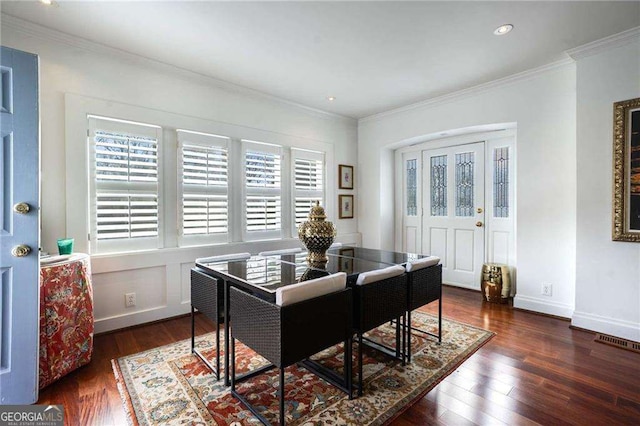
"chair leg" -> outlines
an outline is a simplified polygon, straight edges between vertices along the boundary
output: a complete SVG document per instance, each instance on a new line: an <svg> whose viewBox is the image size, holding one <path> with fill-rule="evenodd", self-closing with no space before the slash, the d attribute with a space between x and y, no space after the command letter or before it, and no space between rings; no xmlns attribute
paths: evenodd
<svg viewBox="0 0 640 426"><path fill-rule="evenodd" d="M229 298L230 298L229 291L229 283L224 280L224 307L225 329L225 334L224 338L225 342L225 351L224 355L225 369L224 377L225 376L224 382L225 386L229 386L229 349L230 332L229 325L230 318L229 315L229 305L230 307Z"/></svg>
<svg viewBox="0 0 640 426"><path fill-rule="evenodd" d="M279 403L280 407L280 425L283 426L285 425L285 395L284 397L285 391L285 372L284 368L280 368L280 380L279 391L280 399Z"/></svg>
<svg viewBox="0 0 640 426"><path fill-rule="evenodd" d="M348 390L348 396L349 400L353 399L352 374L352 338L350 337L344 342L344 361L345 379L345 383Z"/></svg>
<svg viewBox="0 0 640 426"><path fill-rule="evenodd" d="M191 351L193 354L195 347L195 309L192 304L191 307Z"/></svg>
<svg viewBox="0 0 640 426"><path fill-rule="evenodd" d="M396 349L395 347L396 353L396 357L399 357L400 355L400 339L399 341L400 335L400 326L401 328L400 322L398 317L395 322L396 324Z"/></svg>
<svg viewBox="0 0 640 426"><path fill-rule="evenodd" d="M219 322L216 322L216 375L216 380L220 380L220 333Z"/></svg>
<svg viewBox="0 0 640 426"><path fill-rule="evenodd" d="M358 377L359 375L358 391L358 395L361 396L363 395L363 352L362 348L363 348L362 334L358 334L358 366L359 370Z"/></svg>
<svg viewBox="0 0 640 426"><path fill-rule="evenodd" d="M235 392L235 376L236 378L235 369L235 338L232 338L230 351L231 349L231 367L230 378L231 390Z"/></svg>
<svg viewBox="0 0 640 426"><path fill-rule="evenodd" d="M440 344L442 340L442 286L440 286L440 296L438 300L438 344Z"/></svg>
<svg viewBox="0 0 640 426"><path fill-rule="evenodd" d="M406 329L407 337L407 362L411 363L411 328L412 324L411 319L411 310L408 310L407 315L407 325Z"/></svg>

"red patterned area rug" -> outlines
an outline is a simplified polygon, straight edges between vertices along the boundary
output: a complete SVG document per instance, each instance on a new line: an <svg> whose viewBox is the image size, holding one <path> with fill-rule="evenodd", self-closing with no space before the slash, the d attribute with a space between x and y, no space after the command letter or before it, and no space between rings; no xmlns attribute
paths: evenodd
<svg viewBox="0 0 640 426"><path fill-rule="evenodd" d="M443 337L441 346L436 344L436 339L412 334L413 354L411 363L403 367L401 363L372 350L366 349L363 368L365 379L363 396L348 400L346 394L316 376L302 367L292 366L285 370L286 423L292 425L378 425L387 424L424 395L492 337L493 333L458 322L443 319ZM258 420L232 396L221 380L216 382L215 377L199 359L190 353L190 340L180 342L124 357L112 361L114 373L131 425L205 424L239 426L260 424ZM278 424L278 371L274 369L238 385L238 392L259 408L270 422ZM238 341L236 348L236 370L239 375L267 364L266 361ZM313 358L340 373L344 347L339 345L318 354ZM413 315L413 325L433 332L437 331L437 318L416 311ZM385 324L369 334L370 338L392 346L395 328ZM214 359L214 333L197 338L197 347L209 358ZM357 348L354 344L354 360Z"/></svg>

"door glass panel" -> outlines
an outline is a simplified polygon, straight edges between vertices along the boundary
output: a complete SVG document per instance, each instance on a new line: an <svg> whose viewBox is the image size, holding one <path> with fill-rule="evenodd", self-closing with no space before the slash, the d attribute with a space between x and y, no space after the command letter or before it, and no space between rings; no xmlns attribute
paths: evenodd
<svg viewBox="0 0 640 426"><path fill-rule="evenodd" d="M456 216L461 217L470 217L474 216L474 152L468 152L466 153L459 153L455 155L455 168L456 190Z"/></svg>
<svg viewBox="0 0 640 426"><path fill-rule="evenodd" d="M430 158L431 189L431 216L447 216L447 155L442 155L440 156L435 156Z"/></svg>
<svg viewBox="0 0 640 426"><path fill-rule="evenodd" d="M493 215L497 218L509 218L509 147L501 147L494 150L493 199Z"/></svg>
<svg viewBox="0 0 640 426"><path fill-rule="evenodd" d="M406 189L407 199L406 212L407 216L417 216L417 174L416 176L417 168L417 159L411 159L406 162Z"/></svg>

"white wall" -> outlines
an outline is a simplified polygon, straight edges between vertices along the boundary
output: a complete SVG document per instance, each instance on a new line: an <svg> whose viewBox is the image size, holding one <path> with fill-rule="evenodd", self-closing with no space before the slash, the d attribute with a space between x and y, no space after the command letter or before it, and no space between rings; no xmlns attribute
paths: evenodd
<svg viewBox="0 0 640 426"><path fill-rule="evenodd" d="M528 73L457 96L452 96L442 100L409 107L360 120L358 131L359 208L367 210L367 214L360 216L359 224L364 246L393 248L394 217L388 206L393 198L393 170L388 152L393 148L419 142L421 137L455 129L499 123L515 123L517 127L517 214L516 218L517 240L517 293L514 303L517 307L570 318L574 309L576 186L575 81L575 64L567 62ZM554 284L552 297L541 295L542 282Z"/></svg>
<svg viewBox="0 0 640 426"><path fill-rule="evenodd" d="M577 59L577 198L576 305L572 325L634 340L640 342L640 243L612 241L612 224L613 102L640 97L640 36L634 42Z"/></svg>
<svg viewBox="0 0 640 426"><path fill-rule="evenodd" d="M43 250L57 252L56 239L66 235L65 199L65 94L68 93L234 125L298 138L319 141L332 145L335 164L328 172L337 176L337 163L355 164L357 149L357 127L354 120L320 112L256 94L193 73L150 61L87 42L3 15L1 38L2 45L37 54L40 58L41 154L42 197L41 206ZM97 332L105 331L187 312L189 307L189 268L196 257L234 251L257 251L268 247L268 243L255 243L205 247L192 249L166 249L160 253L125 256L96 256L92 258ZM333 218L338 228L338 240L351 243L358 242L357 219L339 220L335 213ZM137 307L124 309L124 292L137 292ZM327 196L337 200L337 190L328 187Z"/></svg>

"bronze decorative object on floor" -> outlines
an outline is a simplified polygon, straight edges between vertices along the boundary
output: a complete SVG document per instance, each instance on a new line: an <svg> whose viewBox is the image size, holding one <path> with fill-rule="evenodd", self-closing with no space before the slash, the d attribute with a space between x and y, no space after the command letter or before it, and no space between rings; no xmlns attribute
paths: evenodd
<svg viewBox="0 0 640 426"><path fill-rule="evenodd" d="M482 274L481 290L485 301L496 303L507 303L510 296L511 289L509 275L509 270L507 265L492 263L483 264Z"/></svg>
<svg viewBox="0 0 640 426"><path fill-rule="evenodd" d="M308 221L303 222L298 229L298 236L309 252L306 259L310 264L315 263L326 263L328 260L326 252L332 244L337 233L336 229L332 222L326 220L325 209L317 202L311 209L308 216Z"/></svg>

